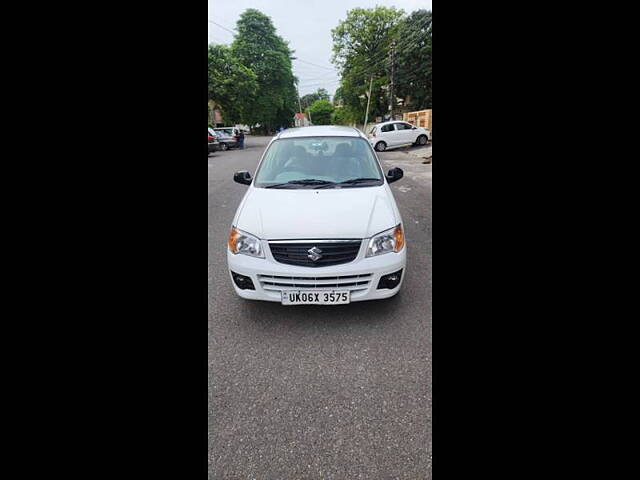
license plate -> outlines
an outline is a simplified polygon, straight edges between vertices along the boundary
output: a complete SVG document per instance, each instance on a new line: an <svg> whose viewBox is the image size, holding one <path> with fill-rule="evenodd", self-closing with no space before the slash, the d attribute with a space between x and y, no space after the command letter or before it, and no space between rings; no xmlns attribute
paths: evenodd
<svg viewBox="0 0 640 480"><path fill-rule="evenodd" d="M286 291L282 292L282 305L301 305L318 304L323 305L346 304L350 303L350 290L316 290L312 291Z"/></svg>

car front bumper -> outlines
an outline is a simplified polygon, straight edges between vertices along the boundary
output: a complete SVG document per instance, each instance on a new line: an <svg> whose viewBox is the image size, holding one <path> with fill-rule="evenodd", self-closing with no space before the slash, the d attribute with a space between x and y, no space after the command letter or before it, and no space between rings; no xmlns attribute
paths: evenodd
<svg viewBox="0 0 640 480"><path fill-rule="evenodd" d="M311 292L319 290L350 290L350 301L352 302L390 298L399 292L406 273L406 246L398 253L389 253L365 259L364 254L366 249L364 242L355 260L345 264L323 267L303 267L279 263L274 260L264 240L263 243L266 258L262 259L240 254L233 254L227 248L227 255L230 281L237 294L244 299L281 302L282 292L288 290ZM377 289L381 276L393 273L402 270L400 283L394 289ZM240 289L233 280L231 272L251 278L255 290Z"/></svg>

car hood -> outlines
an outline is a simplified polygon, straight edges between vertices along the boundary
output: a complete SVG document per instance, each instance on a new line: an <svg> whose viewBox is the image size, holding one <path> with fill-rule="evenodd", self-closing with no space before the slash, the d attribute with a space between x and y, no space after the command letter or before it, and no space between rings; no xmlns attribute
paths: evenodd
<svg viewBox="0 0 640 480"><path fill-rule="evenodd" d="M237 228L267 240L286 239L366 238L396 225L401 222L392 196L386 185L376 187L348 188L336 189L278 189L250 188L239 209L235 222Z"/></svg>

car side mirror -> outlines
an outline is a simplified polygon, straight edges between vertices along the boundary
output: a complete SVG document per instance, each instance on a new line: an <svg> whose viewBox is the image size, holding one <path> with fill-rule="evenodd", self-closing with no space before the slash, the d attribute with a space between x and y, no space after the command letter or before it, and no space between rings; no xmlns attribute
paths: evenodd
<svg viewBox="0 0 640 480"><path fill-rule="evenodd" d="M397 167L396 167L389 170L386 176L388 183L392 183L402 178L403 176L403 170Z"/></svg>
<svg viewBox="0 0 640 480"><path fill-rule="evenodd" d="M252 180L252 178L251 174L247 171L239 171L234 173L234 181L241 184L250 185Z"/></svg>
<svg viewBox="0 0 640 480"><path fill-rule="evenodd" d="M418 128L416 126L412 126L412 130L416 130Z"/></svg>

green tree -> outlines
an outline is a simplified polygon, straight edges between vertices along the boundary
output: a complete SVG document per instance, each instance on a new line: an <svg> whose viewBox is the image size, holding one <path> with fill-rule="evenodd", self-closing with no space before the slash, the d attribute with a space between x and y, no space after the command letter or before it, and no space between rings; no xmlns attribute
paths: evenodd
<svg viewBox="0 0 640 480"><path fill-rule="evenodd" d="M402 22L398 31L398 37L402 47L396 50L397 67L395 79L397 96L405 99L406 106L411 110L418 110L432 108L432 11L419 10L413 12Z"/></svg>
<svg viewBox="0 0 640 480"><path fill-rule="evenodd" d="M332 116L334 109L333 105L328 100L323 99L317 100L308 108L311 114L311 120L314 125L327 125L331 124Z"/></svg>
<svg viewBox="0 0 640 480"><path fill-rule="evenodd" d="M343 102L344 101L341 87L338 87L335 92L333 98L334 106L342 106Z"/></svg>
<svg viewBox="0 0 640 480"><path fill-rule="evenodd" d="M368 9L356 8L349 11L345 20L341 21L336 28L332 30L333 46L333 62L341 72L341 82L340 86L341 96L344 105L359 124L364 122L369 82L373 78L372 96L369 114L369 119L387 113L388 103L389 65L389 45L395 40L405 12L392 7L378 7Z"/></svg>
<svg viewBox="0 0 640 480"><path fill-rule="evenodd" d="M301 97L300 101L304 109L312 104L317 100L329 100L330 98L328 92L323 88L319 88L317 91L309 94L307 94Z"/></svg>
<svg viewBox="0 0 640 480"><path fill-rule="evenodd" d="M270 18L259 11L254 9L247 9L240 17L237 23L237 33L231 48L233 55L244 65L252 70L257 78L257 87L255 93L255 99L252 104L250 124L259 123L266 131L271 131L280 126L291 126L294 114L297 109L297 95L291 63L291 58L293 51L289 49L287 42L277 35L276 30Z"/></svg>
<svg viewBox="0 0 640 480"><path fill-rule="evenodd" d="M229 48L223 45L209 45L208 52L208 98L221 107L225 121L231 123L245 123L249 115L257 86L257 77L251 70L240 63L237 59L233 57Z"/></svg>
<svg viewBox="0 0 640 480"><path fill-rule="evenodd" d="M352 117L351 113L347 107L336 107L332 116L332 124L337 125L343 125L347 126L351 125L354 121Z"/></svg>

